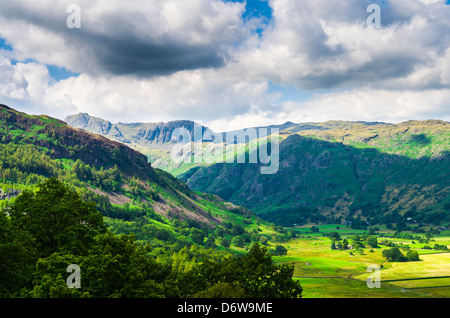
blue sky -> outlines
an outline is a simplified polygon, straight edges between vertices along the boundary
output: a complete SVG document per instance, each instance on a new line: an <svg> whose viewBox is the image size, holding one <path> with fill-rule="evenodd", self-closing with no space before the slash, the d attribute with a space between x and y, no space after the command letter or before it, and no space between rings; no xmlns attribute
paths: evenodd
<svg viewBox="0 0 450 318"><path fill-rule="evenodd" d="M66 69L65 67L59 67L55 65L45 65L48 69L50 76L56 81L67 79L71 77L76 77L80 75L80 73L76 73Z"/></svg>
<svg viewBox="0 0 450 318"><path fill-rule="evenodd" d="M247 0L246 3L246 10L244 15L243 16L244 20L250 17L263 17L268 20L270 20L272 16L272 9L269 5L268 0ZM233 1L227 1L230 2L244 2L242 1L235 0Z"/></svg>
<svg viewBox="0 0 450 318"><path fill-rule="evenodd" d="M6 103L22 111L44 113L61 119L73 113L84 112L118 122L146 121L150 122L186 119L201 121L216 130L223 130L295 121L358 120L396 122L412 119L450 119L450 0L410 0L247 0L243 11L243 0L201 0L131 1L112 0L107 3L99 0L41 0L37 7L32 0L0 1L0 103ZM82 29L66 28L67 4L80 4ZM382 6L380 29L368 29L366 8L371 2Z"/></svg>
<svg viewBox="0 0 450 318"><path fill-rule="evenodd" d="M5 39L0 38L0 50L12 51L12 46L7 43Z"/></svg>

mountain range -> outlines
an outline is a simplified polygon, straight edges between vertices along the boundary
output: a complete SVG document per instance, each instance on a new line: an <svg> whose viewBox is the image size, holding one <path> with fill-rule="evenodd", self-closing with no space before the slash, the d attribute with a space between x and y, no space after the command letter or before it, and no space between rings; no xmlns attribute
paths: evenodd
<svg viewBox="0 0 450 318"><path fill-rule="evenodd" d="M280 141L279 171L272 175L262 175L259 171L260 163L198 163L192 162L176 163L171 160L170 152L174 145L172 134L177 128L184 128L191 132L195 124L190 121L180 121L152 124L116 124L84 114L66 117L65 122L75 127L102 134L109 138L127 143L147 156L155 167L161 168L186 182L192 190L215 194L223 199L248 208L264 219L286 227L313 222L351 222L364 226L368 224L415 223L445 223L450 221L450 123L441 120L409 121L397 124L374 122L359 122L331 121L320 123L288 123L257 128L278 129ZM204 141L204 148L212 142ZM246 156L251 155L247 147ZM220 138L227 144L228 140ZM204 131L211 129L203 127Z"/></svg>

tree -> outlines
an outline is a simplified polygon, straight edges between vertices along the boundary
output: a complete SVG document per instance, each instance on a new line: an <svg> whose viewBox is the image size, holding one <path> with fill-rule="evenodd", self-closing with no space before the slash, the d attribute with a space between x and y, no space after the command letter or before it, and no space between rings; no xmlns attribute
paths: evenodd
<svg viewBox="0 0 450 318"><path fill-rule="evenodd" d="M223 289L226 286L220 284L226 284L235 291L244 290L243 298L294 298L301 297L302 288L299 282L292 279L294 267L284 264L279 265L274 263L266 247L256 243L251 248L248 253L243 256L229 257L224 258L220 261L214 261L207 258L200 264L190 271L178 278L180 282L180 288L183 288L181 296L188 295L204 295L203 291L210 290L219 284Z"/></svg>
<svg viewBox="0 0 450 318"><path fill-rule="evenodd" d="M335 242L336 241L332 240L331 247L332 250L336 250L337 249L336 246Z"/></svg>
<svg viewBox="0 0 450 318"><path fill-rule="evenodd" d="M214 237L210 236L211 237L208 237L205 243L205 247L208 248L216 248L217 246L215 242L215 241Z"/></svg>
<svg viewBox="0 0 450 318"><path fill-rule="evenodd" d="M245 298L245 292L243 288L226 283L216 283L216 284L204 291L200 291L193 296L195 298L210 298L214 299L225 298L229 299L236 298Z"/></svg>
<svg viewBox="0 0 450 318"><path fill-rule="evenodd" d="M382 252L382 256L389 262L403 262L407 261L407 259L402 253L398 247L393 247Z"/></svg>
<svg viewBox="0 0 450 318"><path fill-rule="evenodd" d="M28 232L34 240L41 257L45 257L62 249L75 254L84 254L93 243L93 238L96 234L104 232L103 217L95 208L95 204L83 202L79 195L61 182L55 178L49 178L44 182L39 184L36 192L26 191L19 195L11 206L10 214L12 225L21 230Z"/></svg>
<svg viewBox="0 0 450 318"><path fill-rule="evenodd" d="M410 261L420 261L418 252L413 250L409 250L406 255L407 260Z"/></svg>
<svg viewBox="0 0 450 318"><path fill-rule="evenodd" d="M288 250L283 246L281 245L277 245L275 249L274 254L276 256L282 256L287 255Z"/></svg>
<svg viewBox="0 0 450 318"><path fill-rule="evenodd" d="M89 251L88 255L76 256L69 254L54 253L47 258L41 259L37 262L34 280L36 284L30 294L33 297L45 298L54 297L93 297L97 298L120 297L127 298L162 297L173 292L170 288L164 289L164 282L170 287L171 283L168 277L169 269L158 263L152 258L146 257L144 248L138 246L133 236L114 235L111 231L96 236L95 243ZM68 276L66 269L69 264L76 264L80 266L81 272L81 289L67 289L66 280Z"/></svg>
<svg viewBox="0 0 450 318"><path fill-rule="evenodd" d="M368 237L367 242L368 245L373 248L378 248L379 246L378 247L377 237L373 236L369 236L371 237Z"/></svg>
<svg viewBox="0 0 450 318"><path fill-rule="evenodd" d="M231 244L229 240L227 238L223 238L220 243L220 245L227 248L230 247L230 243Z"/></svg>
<svg viewBox="0 0 450 318"><path fill-rule="evenodd" d="M269 241L267 237L265 236L261 236L260 240L258 241L263 245L267 245L268 241Z"/></svg>
<svg viewBox="0 0 450 318"><path fill-rule="evenodd" d="M204 243L204 237L202 233L203 232L198 229L193 227L190 230L190 237L194 243L201 245L205 244Z"/></svg>
<svg viewBox="0 0 450 318"><path fill-rule="evenodd" d="M37 251L33 243L33 239L30 234L12 225L4 212L0 211L0 297L14 296L23 288L30 288L32 285L32 275L37 259Z"/></svg>
<svg viewBox="0 0 450 318"><path fill-rule="evenodd" d="M233 225L231 229L231 234L234 236L241 235L245 233L245 231L243 227L238 224L233 224Z"/></svg>
<svg viewBox="0 0 450 318"><path fill-rule="evenodd" d="M347 239L343 239L342 245L344 249L347 249L349 244Z"/></svg>
<svg viewBox="0 0 450 318"><path fill-rule="evenodd" d="M237 247L243 247L245 243L245 240L240 236L236 236L232 239L231 244Z"/></svg>
<svg viewBox="0 0 450 318"><path fill-rule="evenodd" d="M330 239L337 241L340 241L341 239L341 238L338 232L332 232L327 235L331 238Z"/></svg>

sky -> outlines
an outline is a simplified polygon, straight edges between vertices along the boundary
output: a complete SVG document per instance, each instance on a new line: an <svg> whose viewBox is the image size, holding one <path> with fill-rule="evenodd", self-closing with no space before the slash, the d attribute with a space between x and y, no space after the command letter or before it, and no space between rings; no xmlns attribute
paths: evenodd
<svg viewBox="0 0 450 318"><path fill-rule="evenodd" d="M450 120L450 0L211 0L17 0L0 2L0 103L31 114L45 114L61 119L81 111L114 122L165 122L173 120L195 120L217 131L221 131L288 122L319 122L334 120L397 122L433 119ZM378 16L367 8L373 3L380 9ZM379 27L373 27L368 21L379 21Z"/></svg>

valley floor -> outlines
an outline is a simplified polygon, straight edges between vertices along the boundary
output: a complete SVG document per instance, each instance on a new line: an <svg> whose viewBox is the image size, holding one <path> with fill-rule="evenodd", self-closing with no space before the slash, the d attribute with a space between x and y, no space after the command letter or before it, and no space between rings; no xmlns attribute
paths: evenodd
<svg viewBox="0 0 450 318"><path fill-rule="evenodd" d="M393 238L389 241L408 244L419 253L420 261L414 262L386 262L382 255L382 251L388 247L380 245L380 248L366 248L361 252L345 250L334 250L330 249L331 239L317 235L297 238L285 244L289 252L286 256L274 257L275 262L294 264L294 278L299 280L303 288L303 298L310 298L435 298L450 297L450 253L441 251L421 249L417 244L412 244L411 240ZM382 266L380 273L380 288L369 288L365 280L375 272L368 272L369 265ZM450 235L433 238L439 244L450 245Z"/></svg>

